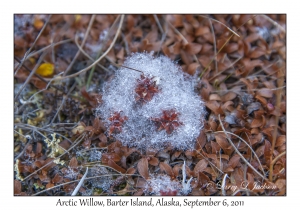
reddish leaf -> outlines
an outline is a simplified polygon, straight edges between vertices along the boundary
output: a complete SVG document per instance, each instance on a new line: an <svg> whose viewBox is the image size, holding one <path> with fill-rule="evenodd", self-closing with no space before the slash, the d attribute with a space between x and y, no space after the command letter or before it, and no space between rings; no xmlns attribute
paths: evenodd
<svg viewBox="0 0 300 210"><path fill-rule="evenodd" d="M285 195L286 193L286 180L284 179L279 179L277 180L276 180L275 184L280 191L277 195Z"/></svg>
<svg viewBox="0 0 300 210"><path fill-rule="evenodd" d="M118 154L114 153L105 153L107 154L102 154L102 162L106 164L106 162L107 164L109 160L113 160L114 162L118 162L122 159L121 158Z"/></svg>
<svg viewBox="0 0 300 210"><path fill-rule="evenodd" d="M252 128L256 128L262 126L263 122L262 123L262 119L256 119L258 118L254 119L253 120L250 127Z"/></svg>
<svg viewBox="0 0 300 210"><path fill-rule="evenodd" d="M210 181L209 177L203 173L201 172L199 172L198 175L197 180L198 178L198 185L200 188L206 186L206 183L207 185Z"/></svg>
<svg viewBox="0 0 300 210"><path fill-rule="evenodd" d="M46 189L48 189L54 187L54 184L50 182L46 185Z"/></svg>
<svg viewBox="0 0 300 210"><path fill-rule="evenodd" d="M250 53L250 58L260 58L258 57L262 56L266 54L266 51L262 49L257 47L257 48Z"/></svg>
<svg viewBox="0 0 300 210"><path fill-rule="evenodd" d="M137 168L140 174L143 178L147 180L149 178L148 165L148 160L145 158L143 158L138 162L137 167Z"/></svg>
<svg viewBox="0 0 300 210"><path fill-rule="evenodd" d="M265 140L265 143L264 154L266 162L269 163L270 162L271 154L272 156L271 151L271 143L267 140Z"/></svg>
<svg viewBox="0 0 300 210"><path fill-rule="evenodd" d="M232 99L236 98L237 94L231 91L229 92L223 96L222 97L222 101L225 101L223 102L234 100Z"/></svg>
<svg viewBox="0 0 300 210"><path fill-rule="evenodd" d="M238 164L240 159L240 156L236 154L230 159L229 163L228 161L228 166L230 166L234 169Z"/></svg>
<svg viewBox="0 0 300 210"><path fill-rule="evenodd" d="M196 165L194 169L195 174L196 173L201 172L207 167L208 162L204 159L203 159L199 161Z"/></svg>
<svg viewBox="0 0 300 210"><path fill-rule="evenodd" d="M119 166L112 160L110 160L112 159L108 160L108 166L109 166L120 172L124 174L126 171L126 170Z"/></svg>
<svg viewBox="0 0 300 210"><path fill-rule="evenodd" d="M216 141L227 155L231 155L231 154L233 150L232 146L229 143L223 135L217 134L216 136L215 134Z"/></svg>
<svg viewBox="0 0 300 210"><path fill-rule="evenodd" d="M159 166L161 170L166 172L169 176L174 177L174 173L172 169L172 167L167 164L163 162L161 162Z"/></svg>
<svg viewBox="0 0 300 210"><path fill-rule="evenodd" d="M126 174L131 175L135 173L136 169L132 167L130 168L126 171Z"/></svg>
<svg viewBox="0 0 300 210"><path fill-rule="evenodd" d="M193 55L199 53L202 48L202 45L195 43L190 43L186 45L185 48L188 54L189 53L191 55Z"/></svg>
<svg viewBox="0 0 300 210"><path fill-rule="evenodd" d="M267 88L263 88L261 89L256 93L259 95L266 98L272 98L273 94L273 91Z"/></svg>
<svg viewBox="0 0 300 210"><path fill-rule="evenodd" d="M17 195L21 193L21 182L17 180L14 180L14 194Z"/></svg>
<svg viewBox="0 0 300 210"><path fill-rule="evenodd" d="M286 141L286 136L284 135L282 135L278 137L276 141L275 147L279 147L283 145Z"/></svg>
<svg viewBox="0 0 300 210"><path fill-rule="evenodd" d="M199 66L199 64L197 63L193 63L189 64L186 72L191 75L194 75L196 71L196 70Z"/></svg>
<svg viewBox="0 0 300 210"><path fill-rule="evenodd" d="M63 177L61 176L57 173L52 180L52 183L56 184L57 183L61 183L63 181Z"/></svg>
<svg viewBox="0 0 300 210"><path fill-rule="evenodd" d="M222 108L221 110L220 104L216 101L207 101L205 105L206 105L206 107L213 111L216 115L222 114L220 115L224 114Z"/></svg>
<svg viewBox="0 0 300 210"><path fill-rule="evenodd" d="M210 30L208 26L204 26L197 28L197 29L195 33L195 36L200 36L205 34L210 33Z"/></svg>
<svg viewBox="0 0 300 210"><path fill-rule="evenodd" d="M157 166L159 164L159 160L155 157L150 157L149 164L155 166Z"/></svg>
<svg viewBox="0 0 300 210"><path fill-rule="evenodd" d="M76 158L77 157L74 157L70 160L69 165L71 168L76 168L78 166L78 162Z"/></svg>

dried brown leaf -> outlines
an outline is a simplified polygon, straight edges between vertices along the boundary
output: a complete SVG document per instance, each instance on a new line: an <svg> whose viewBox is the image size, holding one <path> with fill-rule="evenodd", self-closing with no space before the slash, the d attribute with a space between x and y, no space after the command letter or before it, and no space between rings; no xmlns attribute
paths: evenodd
<svg viewBox="0 0 300 210"><path fill-rule="evenodd" d="M272 155L271 152L271 143L267 140L265 140L265 144L263 145L265 145L264 152L264 157L267 163L270 163L271 155Z"/></svg>
<svg viewBox="0 0 300 210"><path fill-rule="evenodd" d="M196 70L199 66L199 64L197 63L192 63L188 65L187 72L188 74L193 75L195 74Z"/></svg>
<svg viewBox="0 0 300 210"><path fill-rule="evenodd" d="M21 182L18 180L14 180L14 195L17 195L21 193Z"/></svg>
<svg viewBox="0 0 300 210"><path fill-rule="evenodd" d="M61 176L57 173L52 180L52 183L56 184L57 183L61 183L63 181L63 177Z"/></svg>
<svg viewBox="0 0 300 210"><path fill-rule="evenodd" d="M185 46L186 52L190 54L191 55L197 54L201 51L202 47L203 46L197 43L190 43Z"/></svg>
<svg viewBox="0 0 300 210"><path fill-rule="evenodd" d="M159 166L161 170L166 172L169 176L174 177L174 173L171 166L166 163L162 162L159 164Z"/></svg>
<svg viewBox="0 0 300 210"><path fill-rule="evenodd" d="M207 167L208 162L204 159L203 159L199 161L196 165L194 169L195 174L196 173L201 172Z"/></svg>
<svg viewBox="0 0 300 210"><path fill-rule="evenodd" d="M150 157L150 160L148 161L150 165L157 166L158 166L159 162L158 158L154 157Z"/></svg>
<svg viewBox="0 0 300 210"><path fill-rule="evenodd" d="M135 173L136 171L136 169L132 167L128 169L127 168L126 174L131 175Z"/></svg>
<svg viewBox="0 0 300 210"><path fill-rule="evenodd" d="M210 30L208 26L205 26L197 28L195 32L195 36L201 36L205 34L210 33Z"/></svg>
<svg viewBox="0 0 300 210"><path fill-rule="evenodd" d="M227 155L231 155L232 151L233 153L233 149L232 147L226 139L224 135L218 134L215 135L216 141Z"/></svg>
<svg viewBox="0 0 300 210"><path fill-rule="evenodd" d="M267 88L264 88L260 89L258 92L257 90L257 94L263 97L268 98L272 98L273 94L273 91Z"/></svg>
<svg viewBox="0 0 300 210"><path fill-rule="evenodd" d="M76 158L77 157L74 157L70 160L69 165L71 168L76 168L78 166L78 162Z"/></svg>
<svg viewBox="0 0 300 210"><path fill-rule="evenodd" d="M210 94L209 97L209 101L216 100L217 101L221 101L221 97L217 94Z"/></svg>
<svg viewBox="0 0 300 210"><path fill-rule="evenodd" d="M278 137L276 141L275 147L279 147L283 145L286 141L286 136L284 135L282 135Z"/></svg>
<svg viewBox="0 0 300 210"><path fill-rule="evenodd" d="M126 170L121 167L114 162L113 160L109 159L108 162L108 166L109 166L120 172L124 174L126 171Z"/></svg>
<svg viewBox="0 0 300 210"><path fill-rule="evenodd" d="M143 178L147 180L149 177L148 165L148 161L147 158L141 158L137 165L137 168L139 173Z"/></svg>
<svg viewBox="0 0 300 210"><path fill-rule="evenodd" d="M236 154L229 160L228 165L229 167L230 165L233 169L238 165L240 158L241 157L237 154Z"/></svg>
<svg viewBox="0 0 300 210"><path fill-rule="evenodd" d="M234 100L232 99L236 98L237 94L231 91L227 93L223 96L222 97L222 101L225 101L223 102Z"/></svg>
<svg viewBox="0 0 300 210"><path fill-rule="evenodd" d="M209 108L212 112L213 110L214 114L219 115L220 113L220 115L224 114L223 110L221 108L220 104L216 101L207 101L205 104L207 108Z"/></svg>

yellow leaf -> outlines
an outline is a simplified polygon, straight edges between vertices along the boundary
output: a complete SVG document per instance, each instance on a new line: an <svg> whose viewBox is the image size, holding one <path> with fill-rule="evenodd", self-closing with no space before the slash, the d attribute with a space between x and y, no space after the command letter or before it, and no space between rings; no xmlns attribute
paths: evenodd
<svg viewBox="0 0 300 210"><path fill-rule="evenodd" d="M36 29L39 30L43 27L44 23L43 21L37 18L36 19L35 17L34 22L33 24Z"/></svg>
<svg viewBox="0 0 300 210"><path fill-rule="evenodd" d="M54 65L50 63L44 63L40 65L36 72L38 74L45 77L50 76L54 73Z"/></svg>
<svg viewBox="0 0 300 210"><path fill-rule="evenodd" d="M81 19L81 15L75 15L75 23L79 22Z"/></svg>

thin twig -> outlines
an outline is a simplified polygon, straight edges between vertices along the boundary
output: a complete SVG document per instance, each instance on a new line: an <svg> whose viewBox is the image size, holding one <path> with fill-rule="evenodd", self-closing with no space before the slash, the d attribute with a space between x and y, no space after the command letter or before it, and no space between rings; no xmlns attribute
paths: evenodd
<svg viewBox="0 0 300 210"><path fill-rule="evenodd" d="M64 40L57 42L53 44L51 44L43 48L42 48L39 50L33 52L28 55L27 58L28 59L36 55L37 55L42 52L46 50L51 47L54 47L58 45L67 43L73 40L71 39L67 39L65 40Z"/></svg>
<svg viewBox="0 0 300 210"><path fill-rule="evenodd" d="M121 18L119 26L115 36L112 42L109 47L104 53L102 56L89 66L81 70L76 73L66 76L62 77L56 77L55 80L61 80L69 78L72 78L77 76L84 72L88 71L90 69L94 66L107 55L110 50L111 50L117 39L119 34L120 34L121 27L123 23L124 17L124 15L121 15Z"/></svg>
<svg viewBox="0 0 300 210"><path fill-rule="evenodd" d="M210 18L208 19L209 21L210 27L212 32L213 38L214 53L215 55L214 59L215 63L215 72L218 73L217 57L216 55L217 55L216 39L213 26Z"/></svg>
<svg viewBox="0 0 300 210"><path fill-rule="evenodd" d="M223 131L225 134L227 139L236 152L241 158L255 173L259 175L262 179L267 180L264 176L255 169L244 157L235 146L228 135L226 130L225 129L220 117L220 115L218 115L219 121Z"/></svg>
<svg viewBox="0 0 300 210"><path fill-rule="evenodd" d="M88 89L90 85L95 69L96 65L95 67L94 65L89 73L88 78L86 84L86 88ZM104 43L106 43L107 39L108 39L109 35L119 19L120 15L115 19L115 20L111 27L110 28L108 32L105 36L103 42ZM103 43L101 46L100 44L100 48L96 57L96 59L98 59L102 52L102 49L104 45Z"/></svg>
<svg viewBox="0 0 300 210"><path fill-rule="evenodd" d="M15 70L15 75L16 75L23 64L27 58L27 56L33 48L35 45L37 41L43 32L49 22L50 19L52 15L49 15L48 18L44 24L38 35L29 49L30 50L27 50L16 71Z"/></svg>
<svg viewBox="0 0 300 210"><path fill-rule="evenodd" d="M83 176L78 184L71 195L72 196L76 196L76 195L78 192L83 183L86 178L88 172L88 168L87 166L85 174Z"/></svg>
<svg viewBox="0 0 300 210"><path fill-rule="evenodd" d="M270 167L269 172L270 170L269 177L270 177L269 180L272 181L273 181L273 169L274 165L279 159L280 158L287 153L286 152L285 150L284 152L283 152L277 156L275 157L277 158L273 159L270 165Z"/></svg>
<svg viewBox="0 0 300 210"><path fill-rule="evenodd" d="M48 84L48 81L47 81L42 77L39 75L35 73L33 74L40 79L42 81L47 84ZM63 90L55 85L50 84L50 87L52 87L64 93L65 93L64 90ZM29 72L31 73L33 71L23 63L24 64L22 64L25 69ZM14 59L18 61L20 63L21 63L20 59L18 57L14 56ZM26 57L29 58L29 56Z"/></svg>
<svg viewBox="0 0 300 210"><path fill-rule="evenodd" d="M14 99L14 101L16 101L21 93L25 87L29 82L32 77L35 73L41 63L47 52L45 51L40 57L34 68L27 78L25 82L23 84L19 91L16 95ZM21 63L20 65L22 66Z"/></svg>
<svg viewBox="0 0 300 210"><path fill-rule="evenodd" d="M204 16L202 15L198 15L205 18L210 19L224 26L225 27L235 35L239 37L240 37L237 33L221 22L213 18Z"/></svg>
<svg viewBox="0 0 300 210"><path fill-rule="evenodd" d="M271 165L274 165L279 159L280 158L287 153L286 152L285 150L284 152L283 152L277 156L275 157L277 158L273 159L273 162L272 160Z"/></svg>
<svg viewBox="0 0 300 210"><path fill-rule="evenodd" d="M202 77L208 68L211 64L212 62L215 58L225 46L230 40L234 35L238 35L233 31L231 29L232 33L231 35L221 47L218 52L216 56L215 54L212 60L211 59L209 63L202 72L199 77L202 78ZM249 21L257 16L258 15L255 15L252 17L240 26L237 30L238 30L243 26ZM206 16L205 18L207 18ZM213 18L212 20L214 20Z"/></svg>
<svg viewBox="0 0 300 210"><path fill-rule="evenodd" d="M286 33L286 30L279 24L268 16L266 15L260 15L266 19L281 30L282 32Z"/></svg>
<svg viewBox="0 0 300 210"><path fill-rule="evenodd" d="M169 21L165 19L165 20L171 27L175 32L176 33L179 35L184 42L184 46L185 45L189 44L188 40L185 38L179 30L177 30L177 28L172 25ZM193 58L199 65L200 63L196 55L194 53L193 56Z"/></svg>
<svg viewBox="0 0 300 210"><path fill-rule="evenodd" d="M162 34L164 34L164 31L162 27L156 14L153 15L156 22L161 33Z"/></svg>
<svg viewBox="0 0 300 210"><path fill-rule="evenodd" d="M75 147L76 146L84 139L84 135L82 135L81 138L82 139L80 139L71 147L62 154L52 160L40 168L29 175L22 180L24 181L41 170L52 163L53 161L58 159L60 158Z"/></svg>
<svg viewBox="0 0 300 210"><path fill-rule="evenodd" d="M78 42L78 36L76 33L75 38L75 43L83 55L84 55L88 58L93 62L96 60L94 59L84 51L83 47L82 49ZM105 67L99 63L97 63L98 66L103 69L107 72L109 72L109 70Z"/></svg>
<svg viewBox="0 0 300 210"><path fill-rule="evenodd" d="M41 191L35 194L32 195L35 196L45 192L56 188L59 187L69 184L70 184L80 181L80 179L76 179L78 180L75 180L68 182L57 185L47 189ZM108 175L104 175L89 177L84 180L88 180L98 178L109 176L119 176L122 174L106 174ZM136 176L140 177L141 176L137 174L133 174L131 175L125 175L128 176Z"/></svg>
<svg viewBox="0 0 300 210"><path fill-rule="evenodd" d="M64 96L60 106L57 111L55 115L51 121L50 124L52 124L57 116L59 112L62 108L63 105L65 101L69 95L74 89L76 87L76 83L75 82L68 92L67 95Z"/></svg>
<svg viewBox="0 0 300 210"><path fill-rule="evenodd" d="M92 15L91 19L90 19L88 27L84 36L83 40L81 44L81 47L83 47L85 43L87 38L92 25L94 21L96 15ZM64 72L63 76L65 76L72 67L80 53L79 49L71 62L67 68Z"/></svg>
<svg viewBox="0 0 300 210"><path fill-rule="evenodd" d="M262 173L263 171L264 176L266 176L265 171L264 173L263 167L260 160L259 159L259 158L256 153L248 143L243 139L237 135L231 132L226 132L229 134L234 136L238 138L242 141L249 147L251 151L254 155L258 162L261 168ZM217 132L213 132L216 133L224 133L224 131L215 131Z"/></svg>

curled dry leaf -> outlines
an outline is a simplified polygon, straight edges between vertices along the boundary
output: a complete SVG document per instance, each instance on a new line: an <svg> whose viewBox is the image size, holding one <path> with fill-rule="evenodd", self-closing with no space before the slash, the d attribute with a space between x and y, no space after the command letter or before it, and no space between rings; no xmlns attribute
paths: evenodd
<svg viewBox="0 0 300 210"><path fill-rule="evenodd" d="M272 98L273 94L273 91L267 88L263 88L257 91L258 96L259 95L266 98Z"/></svg>
<svg viewBox="0 0 300 210"><path fill-rule="evenodd" d="M209 108L212 112L213 110L214 114L218 115L221 114L221 115L224 114L223 110L221 108L220 104L216 101L207 101L205 104L207 108Z"/></svg>
<svg viewBox="0 0 300 210"><path fill-rule="evenodd" d="M123 174L127 171L121 167L114 162L113 160L109 159L107 165L113 168L119 172L123 173Z"/></svg>
<svg viewBox="0 0 300 210"><path fill-rule="evenodd" d="M236 154L232 156L228 163L228 166L232 167L233 169L238 165L240 158L241 157L237 154Z"/></svg>
<svg viewBox="0 0 300 210"><path fill-rule="evenodd" d="M78 162L76 158L77 157L73 157L70 161L69 163L69 167L74 168L78 167Z"/></svg>
<svg viewBox="0 0 300 210"><path fill-rule="evenodd" d="M197 175L198 172L202 172L207 166L208 162L204 159L203 159L199 161L196 165L194 169L194 171Z"/></svg>
<svg viewBox="0 0 300 210"><path fill-rule="evenodd" d="M165 172L172 178L176 177L174 175L174 173L171 166L166 163L162 162L159 164L160 169Z"/></svg>
<svg viewBox="0 0 300 210"><path fill-rule="evenodd" d="M278 137L276 141L275 147L279 147L283 145L286 141L286 136L284 135L282 135Z"/></svg>
<svg viewBox="0 0 300 210"><path fill-rule="evenodd" d="M271 143L267 140L264 141L265 145L264 152L264 157L268 165L270 164L271 156L272 156L271 151Z"/></svg>
<svg viewBox="0 0 300 210"><path fill-rule="evenodd" d="M148 164L148 160L146 158L142 158L142 160L141 158L137 165L137 168L139 173L143 178L147 180L149 177Z"/></svg>
<svg viewBox="0 0 300 210"><path fill-rule="evenodd" d="M159 160L155 157L150 157L150 160L148 161L150 165L157 166L158 166L159 162Z"/></svg>
<svg viewBox="0 0 300 210"><path fill-rule="evenodd" d="M218 143L225 153L226 154L230 156L234 149L232 147L226 139L224 135L222 134L216 134L215 136L217 144Z"/></svg>
<svg viewBox="0 0 300 210"><path fill-rule="evenodd" d="M127 168L126 174L131 175L133 175L136 171L136 169L132 167L128 169Z"/></svg>

